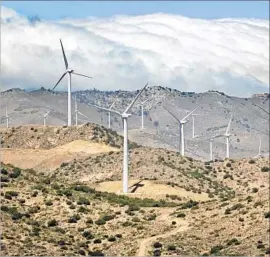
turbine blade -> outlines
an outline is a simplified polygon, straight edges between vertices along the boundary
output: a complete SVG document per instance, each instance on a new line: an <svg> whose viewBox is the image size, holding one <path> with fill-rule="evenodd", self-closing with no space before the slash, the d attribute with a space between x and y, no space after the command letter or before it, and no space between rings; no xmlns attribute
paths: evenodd
<svg viewBox="0 0 270 257"><path fill-rule="evenodd" d="M60 78L56 84L51 91L55 91L54 90L60 82L64 77L65 76L67 72L65 72Z"/></svg>
<svg viewBox="0 0 270 257"><path fill-rule="evenodd" d="M187 114L182 120L184 120L188 118L194 111L198 109L199 106L197 106L197 107Z"/></svg>
<svg viewBox="0 0 270 257"><path fill-rule="evenodd" d="M115 100L109 108L110 109L113 107L116 101Z"/></svg>
<svg viewBox="0 0 270 257"><path fill-rule="evenodd" d="M141 94L147 86L148 85L148 81L146 84L140 91L135 98L131 103L126 109L124 112L125 113L127 113L132 107Z"/></svg>
<svg viewBox="0 0 270 257"><path fill-rule="evenodd" d="M89 121L89 118L85 115L78 111L77 113L82 116L88 119Z"/></svg>
<svg viewBox="0 0 270 257"><path fill-rule="evenodd" d="M232 118L232 113L231 116L226 130L225 134L228 134L231 124Z"/></svg>
<svg viewBox="0 0 270 257"><path fill-rule="evenodd" d="M92 78L92 77L78 73L77 73L73 71L73 72L71 73L76 75L85 77L93 79Z"/></svg>
<svg viewBox="0 0 270 257"><path fill-rule="evenodd" d="M119 112L111 109L101 107L96 105L90 104L89 103L90 106L95 107L102 110L114 113L119 115L121 116L123 115Z"/></svg>
<svg viewBox="0 0 270 257"><path fill-rule="evenodd" d="M51 111L50 109L44 116L44 117L48 116L48 115Z"/></svg>
<svg viewBox="0 0 270 257"><path fill-rule="evenodd" d="M65 64L66 69L68 69L68 64L64 49L61 39L60 38L60 42L62 51Z"/></svg>
<svg viewBox="0 0 270 257"><path fill-rule="evenodd" d="M174 117L178 122L179 124L180 122L179 118L175 115L168 109L163 105L162 105L164 109Z"/></svg>
<svg viewBox="0 0 270 257"><path fill-rule="evenodd" d="M141 103L143 105L148 101L151 99L149 98L147 99Z"/></svg>

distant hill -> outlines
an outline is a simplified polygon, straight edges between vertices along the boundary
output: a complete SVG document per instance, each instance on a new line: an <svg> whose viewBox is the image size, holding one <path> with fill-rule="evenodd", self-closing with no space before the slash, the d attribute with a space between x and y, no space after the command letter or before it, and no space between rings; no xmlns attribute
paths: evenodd
<svg viewBox="0 0 270 257"><path fill-rule="evenodd" d="M130 135L133 141L146 146L157 147L166 147L170 149L178 150L178 125L162 106L164 104L179 117L183 117L187 112L199 106L195 120L195 133L199 138L192 139L192 119L184 126L185 134L187 155L205 160L209 159L209 138L215 135L224 133L232 110L233 118L231 129L231 158L252 157L258 153L259 143L259 136L262 140L261 152L266 156L269 152L269 114L269 94L254 95L250 98L241 98L227 95L217 91L211 91L203 93L183 92L173 89L156 86L147 89L131 110L132 116L129 120ZM10 120L10 126L19 126L29 124L43 124L43 114L50 109L51 111L47 118L47 125L65 125L67 121L67 92L52 92L41 87L41 89L28 92L18 89L11 89L1 93L1 127L5 127L5 109L7 103ZM90 106L90 103L108 107L115 101L114 109L122 111L136 95L137 91L100 91L95 89L93 90L77 91L72 93L73 97L77 96L78 110L88 117L78 116L79 124L91 122L108 127L108 114ZM221 138L214 141L214 158L225 158L225 140ZM120 117L112 114L112 129L122 134L122 122ZM145 104L144 111L145 116L144 121L145 131L140 131L141 121L140 101L147 99L151 99ZM73 125L75 122L75 116L73 111Z"/></svg>

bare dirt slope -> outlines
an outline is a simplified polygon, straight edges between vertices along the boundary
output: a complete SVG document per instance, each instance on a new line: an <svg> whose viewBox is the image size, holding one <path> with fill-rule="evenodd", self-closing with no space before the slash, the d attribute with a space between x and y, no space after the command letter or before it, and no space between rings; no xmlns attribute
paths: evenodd
<svg viewBox="0 0 270 257"><path fill-rule="evenodd" d="M34 169L40 171L50 171L54 170L64 163L69 162L75 159L79 159L84 158L92 154L102 153L114 151L119 151L119 148L112 147L103 143L95 143L84 140L76 140L69 143L53 148L47 150L43 149L19 149L5 148L1 149L1 161L6 164L11 164L23 169Z"/></svg>

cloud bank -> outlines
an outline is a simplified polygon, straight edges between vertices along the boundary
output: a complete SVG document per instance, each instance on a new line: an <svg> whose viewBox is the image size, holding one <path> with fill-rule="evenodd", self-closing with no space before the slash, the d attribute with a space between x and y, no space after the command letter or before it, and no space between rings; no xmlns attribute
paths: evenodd
<svg viewBox="0 0 270 257"><path fill-rule="evenodd" d="M159 85L171 87L183 91L190 91L201 92L209 90L219 90L231 95L246 96L258 92L265 92L269 90L269 21L253 19L226 19L212 20L192 19L176 15L159 13L150 15L138 16L117 16L109 18L66 19L53 21L40 21L36 23L29 22L27 18L8 8L1 7L1 87L39 88L43 86L51 89L65 70L59 39L62 39L70 67L78 72L93 76L92 80L80 77L73 76L73 91L96 87L101 90L115 90L119 89L132 90L140 88L148 81L152 85ZM59 89L65 90L67 85L67 78L59 85Z"/></svg>

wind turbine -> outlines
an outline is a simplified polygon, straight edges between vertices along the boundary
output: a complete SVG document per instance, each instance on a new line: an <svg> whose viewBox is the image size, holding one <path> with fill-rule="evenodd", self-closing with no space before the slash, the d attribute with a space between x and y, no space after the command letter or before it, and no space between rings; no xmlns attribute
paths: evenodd
<svg viewBox="0 0 270 257"><path fill-rule="evenodd" d="M259 136L259 146L258 153L255 157L254 155L254 158L257 158L261 156L261 139Z"/></svg>
<svg viewBox="0 0 270 257"><path fill-rule="evenodd" d="M222 137L222 135L217 135L210 138L210 161L214 160L213 159L213 140L216 138Z"/></svg>
<svg viewBox="0 0 270 257"><path fill-rule="evenodd" d="M61 39L60 38L60 42L63 56L65 64L66 71L64 72L58 81L55 85L52 90L53 91L64 77L65 77L66 74L68 74L68 124L66 125L71 126L71 91L71 74L72 74L89 78L93 78L86 75L75 72L74 71L74 70L69 68L68 65L67 59L65 53Z"/></svg>
<svg viewBox="0 0 270 257"><path fill-rule="evenodd" d="M196 138L199 136L195 136L195 117L193 117L198 115L199 114L194 114L193 112L192 117L192 138Z"/></svg>
<svg viewBox="0 0 270 257"><path fill-rule="evenodd" d="M9 118L8 114L7 105L6 106L6 117L5 115L6 121L6 126L8 129L9 125Z"/></svg>
<svg viewBox="0 0 270 257"><path fill-rule="evenodd" d="M148 83L140 90L140 91L134 99L130 104L125 110L123 113L121 113L112 109L113 108L105 108L95 105L89 104L92 106L102 110L114 113L120 116L121 116L123 123L124 145L123 143L123 193L128 193L128 162L129 157L128 152L129 154L128 147L128 119L131 115L132 114L128 113L139 97L146 87L147 87Z"/></svg>
<svg viewBox="0 0 270 257"><path fill-rule="evenodd" d="M145 100L146 101L141 102L141 128L143 131L144 127L144 105L149 99L149 98Z"/></svg>
<svg viewBox="0 0 270 257"><path fill-rule="evenodd" d="M43 125L45 128L46 124L46 119L49 114L51 111L50 109L49 111L44 114L43 117Z"/></svg>
<svg viewBox="0 0 270 257"><path fill-rule="evenodd" d="M108 112L108 127L110 130L111 126L111 114L112 113ZM109 108L111 110L115 103L115 100Z"/></svg>
<svg viewBox="0 0 270 257"><path fill-rule="evenodd" d="M77 127L78 123L78 114L84 117L89 120L89 118L85 115L82 113L78 111L76 97L75 95L75 124Z"/></svg>
<svg viewBox="0 0 270 257"><path fill-rule="evenodd" d="M179 152L181 152L181 156L184 156L185 152L184 143L184 124L188 122L187 121L186 119L199 107L197 107L188 113L184 118L180 119L176 116L169 110L163 105L163 108L176 119L179 125Z"/></svg>
<svg viewBox="0 0 270 257"><path fill-rule="evenodd" d="M232 117L232 113L226 130L226 131L224 135L226 139L226 158L229 158L229 138L231 135L230 133L229 135L229 130L231 125Z"/></svg>

